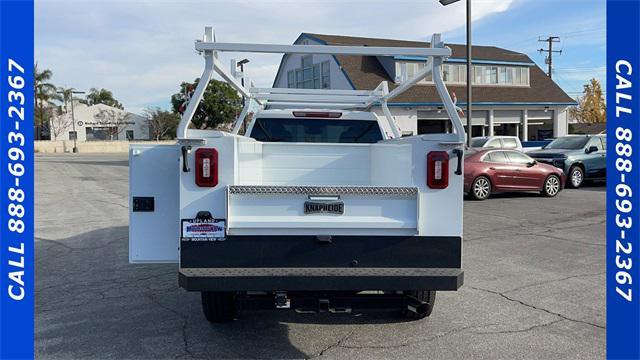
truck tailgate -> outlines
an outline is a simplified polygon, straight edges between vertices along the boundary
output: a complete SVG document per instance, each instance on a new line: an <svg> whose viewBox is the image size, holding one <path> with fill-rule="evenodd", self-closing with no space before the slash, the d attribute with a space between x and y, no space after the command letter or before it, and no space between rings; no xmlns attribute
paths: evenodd
<svg viewBox="0 0 640 360"><path fill-rule="evenodd" d="M413 235L417 233L417 187L344 186L282 186L237 185L228 187L228 235L275 234L296 234L300 235L319 234L345 235L349 234L396 235Z"/></svg>

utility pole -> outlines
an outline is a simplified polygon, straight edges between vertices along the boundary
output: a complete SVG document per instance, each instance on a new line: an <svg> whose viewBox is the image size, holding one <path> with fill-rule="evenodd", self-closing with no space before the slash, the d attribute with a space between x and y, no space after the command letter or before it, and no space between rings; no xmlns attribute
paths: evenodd
<svg viewBox="0 0 640 360"><path fill-rule="evenodd" d="M550 36L546 39L539 38L538 42L544 42L548 43L548 49L544 49L542 48L538 50L541 53L545 52L548 54L545 58L545 62L548 66L548 75L551 79L552 77L553 55L555 53L562 54L562 50L553 50L553 44L561 42L559 36Z"/></svg>
<svg viewBox="0 0 640 360"><path fill-rule="evenodd" d="M472 87L473 81L472 48L472 33L471 0L466 0L466 31L467 45L466 43L467 51L467 89L467 137L466 141L468 147L471 147L472 131L473 127L472 126Z"/></svg>

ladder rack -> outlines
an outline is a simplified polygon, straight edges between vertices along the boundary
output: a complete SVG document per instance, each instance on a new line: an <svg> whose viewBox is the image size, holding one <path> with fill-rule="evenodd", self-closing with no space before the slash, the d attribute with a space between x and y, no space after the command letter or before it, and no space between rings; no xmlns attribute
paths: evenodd
<svg viewBox="0 0 640 360"><path fill-rule="evenodd" d="M443 61L451 55L451 49L445 46L439 33L433 35L430 47L381 47L359 46L303 45L254 44L236 43L222 43L213 41L213 27L205 27L204 39L195 41L195 49L204 55L205 69L178 126L177 135L179 139L188 139L187 131L199 103L202 99L205 90L215 71L231 86L247 99L242 112L234 124L233 133L237 134L244 120L253 106L258 106L263 109L268 107L285 108L296 108L355 109L369 110L372 106L381 106L394 137L400 137L401 133L386 103L407 90L433 72L434 83L461 143L464 139L464 129L458 114L459 109L453 102L446 88L440 71ZM230 73L226 70L218 58L218 52L280 53L285 54L319 54L369 56L418 56L427 58L425 68L389 92L388 82L384 81L372 90L295 89L291 88L258 88L251 86L252 82L248 80L249 87L243 86L235 70L235 61L232 61Z"/></svg>
<svg viewBox="0 0 640 360"><path fill-rule="evenodd" d="M320 106L321 107L332 105L339 108L349 109L368 108L374 102L385 95L381 89L375 89L371 91L345 90L327 90L305 89L279 88L250 88L250 93L255 100L262 101L265 105L276 106L287 106L299 104L310 107Z"/></svg>

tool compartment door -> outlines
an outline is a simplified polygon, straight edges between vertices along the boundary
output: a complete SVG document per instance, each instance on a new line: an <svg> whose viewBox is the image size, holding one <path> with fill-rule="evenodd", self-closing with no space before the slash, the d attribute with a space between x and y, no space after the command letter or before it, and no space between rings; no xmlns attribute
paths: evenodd
<svg viewBox="0 0 640 360"><path fill-rule="evenodd" d="M131 145L129 151L129 263L177 263L179 258L179 239L180 235L179 208L179 187L180 149L178 145L173 144L161 145Z"/></svg>

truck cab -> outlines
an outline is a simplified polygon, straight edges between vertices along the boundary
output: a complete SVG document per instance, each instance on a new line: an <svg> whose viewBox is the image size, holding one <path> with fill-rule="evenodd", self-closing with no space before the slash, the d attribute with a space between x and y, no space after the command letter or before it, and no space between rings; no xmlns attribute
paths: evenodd
<svg viewBox="0 0 640 360"><path fill-rule="evenodd" d="M179 139L175 145L132 145L130 152L130 262L178 262L179 285L187 290L201 292L204 315L210 322L229 321L237 316L240 305L262 308L287 308L302 311L350 312L354 309L388 309L415 319L427 317L433 309L436 291L454 291L462 286L463 127L442 79L438 68L449 51L436 35L430 49L357 47L323 48L311 45L218 44L209 39L195 44L205 55L205 71L178 129ZM424 72L390 92L385 82L373 91L244 88L217 63L213 52L227 49L266 52L328 52L348 54L420 54L434 58ZM377 116L370 108L378 103L388 115L387 100L426 76L433 68L434 80L453 123L454 133L402 137L391 116ZM216 71L248 99L231 132L190 129L189 123L212 71ZM249 119L245 135L239 128Z"/></svg>
<svg viewBox="0 0 640 360"><path fill-rule="evenodd" d="M261 112L254 117L247 130L247 136L262 142L318 143L347 143L358 144L375 143L384 139L384 133L377 117L370 112L356 111L339 111L328 109L302 109L298 110L266 110Z"/></svg>

